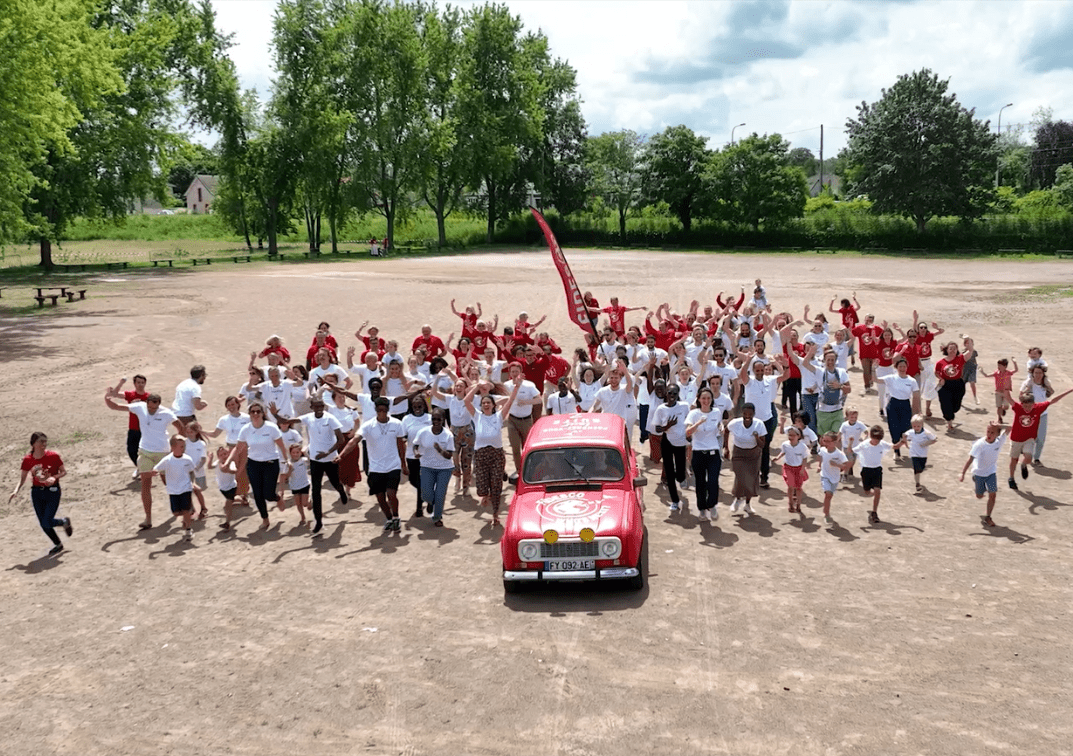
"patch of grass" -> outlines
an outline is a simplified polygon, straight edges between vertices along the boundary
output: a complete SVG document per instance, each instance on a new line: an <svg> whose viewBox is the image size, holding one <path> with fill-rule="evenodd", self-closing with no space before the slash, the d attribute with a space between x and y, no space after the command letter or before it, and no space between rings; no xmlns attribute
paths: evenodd
<svg viewBox="0 0 1073 756"><path fill-rule="evenodd" d="M1021 292L1022 296L1037 297L1073 297L1073 285L1067 284L1048 284L1036 286Z"/></svg>
<svg viewBox="0 0 1073 756"><path fill-rule="evenodd" d="M87 431L79 429L74 431L69 435L60 439L59 443L65 445L77 444L82 442L103 439L104 434L98 431Z"/></svg>

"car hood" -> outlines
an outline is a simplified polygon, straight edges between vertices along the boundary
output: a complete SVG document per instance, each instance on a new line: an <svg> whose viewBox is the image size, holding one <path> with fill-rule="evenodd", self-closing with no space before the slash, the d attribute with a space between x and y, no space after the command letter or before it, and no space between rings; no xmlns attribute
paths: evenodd
<svg viewBox="0 0 1073 756"><path fill-rule="evenodd" d="M579 491L548 493L541 491L520 493L512 501L507 531L509 535L517 539L537 537L549 529L555 530L563 538L577 537L583 528L592 528L597 535L617 535L628 528L631 515L633 492L614 489L596 491Z"/></svg>

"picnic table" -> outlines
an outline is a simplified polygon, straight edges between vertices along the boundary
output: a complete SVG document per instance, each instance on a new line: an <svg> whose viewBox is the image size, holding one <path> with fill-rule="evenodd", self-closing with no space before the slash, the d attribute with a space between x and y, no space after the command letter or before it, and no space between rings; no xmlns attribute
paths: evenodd
<svg viewBox="0 0 1073 756"><path fill-rule="evenodd" d="M36 287L36 296L33 297L38 303L39 308L43 307L46 299L51 299L51 304L54 306L58 305L59 297L67 297L67 287L61 286L56 287ZM47 293L43 293L47 291L51 292L59 290L59 294Z"/></svg>

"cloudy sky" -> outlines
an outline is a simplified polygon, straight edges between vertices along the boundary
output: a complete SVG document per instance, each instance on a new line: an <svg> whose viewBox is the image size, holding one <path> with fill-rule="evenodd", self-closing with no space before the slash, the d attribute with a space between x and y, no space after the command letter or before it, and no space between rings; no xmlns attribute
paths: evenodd
<svg viewBox="0 0 1073 756"><path fill-rule="evenodd" d="M625 128L651 134L681 123L708 137L713 148L729 142L732 128L739 123L735 138L751 132L784 134L794 145L820 151L820 124L824 124L824 154L831 157L845 144L844 125L862 99L871 102L901 74L926 67L949 80L961 103L995 127L999 108L1013 102L1002 114L1002 125L1029 124L1037 107L1051 107L1056 118L1073 120L1073 3L1060 0L871 0L864 2L813 0L713 0L688 2L641 0L509 0L505 2L529 29L540 28L548 38L554 55L568 60L578 72L579 91L590 134ZM236 34L232 54L245 86L268 92L272 78L270 44L274 0L213 0L221 29ZM474 2L453 2L465 8Z"/></svg>

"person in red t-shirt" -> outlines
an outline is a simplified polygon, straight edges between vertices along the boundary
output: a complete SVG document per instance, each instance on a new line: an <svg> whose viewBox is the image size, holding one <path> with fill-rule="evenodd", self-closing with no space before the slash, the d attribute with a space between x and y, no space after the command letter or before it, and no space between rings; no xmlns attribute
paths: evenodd
<svg viewBox="0 0 1073 756"><path fill-rule="evenodd" d="M619 339L623 339L625 332L625 322L624 318L625 314L630 311L647 310L647 307L628 307L620 306L618 297L611 297L609 306L604 308L600 311L607 314L610 327L615 333Z"/></svg>
<svg viewBox="0 0 1073 756"><path fill-rule="evenodd" d="M961 408L965 390L965 383L963 379L963 372L965 361L965 355L959 352L957 342L950 342L943 347L943 358L937 363L934 371L938 381L938 397L943 417L946 421L948 432L953 430L953 421L957 413Z"/></svg>
<svg viewBox="0 0 1073 756"><path fill-rule="evenodd" d="M41 432L34 432L30 438L31 450L22 460L20 479L9 499L9 504L15 499L28 477L32 477L31 500L41 528L53 543L53 548L49 551L50 555L58 554L64 548L55 530L56 527L63 527L68 537L72 536L73 530L70 518L56 518L61 496L59 480L67 474L61 458L57 453L47 449L47 435Z"/></svg>
<svg viewBox="0 0 1073 756"><path fill-rule="evenodd" d="M135 467L133 478L138 479L137 464L138 450L141 438L141 432L138 417L133 414L129 414L128 424L127 441L126 447L128 455ZM141 401L146 401L149 395L146 391L147 378L143 375L138 374L133 377L134 391L128 390L123 392L123 398L128 404ZM116 395L127 380L124 376L113 389Z"/></svg>
<svg viewBox="0 0 1073 756"><path fill-rule="evenodd" d="M907 375L916 379L920 371L919 348L917 341L917 333L913 330L909 330L906 335L906 339L899 344L895 350L895 355L900 355L906 360L907 366Z"/></svg>
<svg viewBox="0 0 1073 756"><path fill-rule="evenodd" d="M428 360L446 354L446 350L442 341L440 338L432 334L432 330L430 325L426 324L421 327L421 335L415 338L410 351L415 353L420 346L426 347L426 356Z"/></svg>
<svg viewBox="0 0 1073 756"><path fill-rule="evenodd" d="M1028 463L1032 461L1035 450L1035 442L1039 429L1041 417L1047 409L1067 395L1073 392L1073 388L1054 396L1048 401L1036 403L1032 392L1028 391L1022 394L1019 402L1015 402L1008 389L1005 394L1013 410L1014 415L1011 425L1011 450L1008 485L1011 489L1018 490L1014 475L1018 458L1023 455L1021 467L1022 479L1028 479Z"/></svg>
<svg viewBox="0 0 1073 756"><path fill-rule="evenodd" d="M864 393L866 394L872 387L875 375L874 365L879 356L878 345L878 339L882 332L882 328L874 323L874 315L868 314L865 319L865 323L854 326L851 330L853 336L857 338L858 344L858 352L860 357L864 383Z"/></svg>
<svg viewBox="0 0 1073 756"><path fill-rule="evenodd" d="M476 303L476 308L468 306L461 313L457 311L454 298L450 300L450 306L453 314L462 319L462 326L461 335L472 339L472 333L476 329L479 319L482 315L482 308L479 302Z"/></svg>

